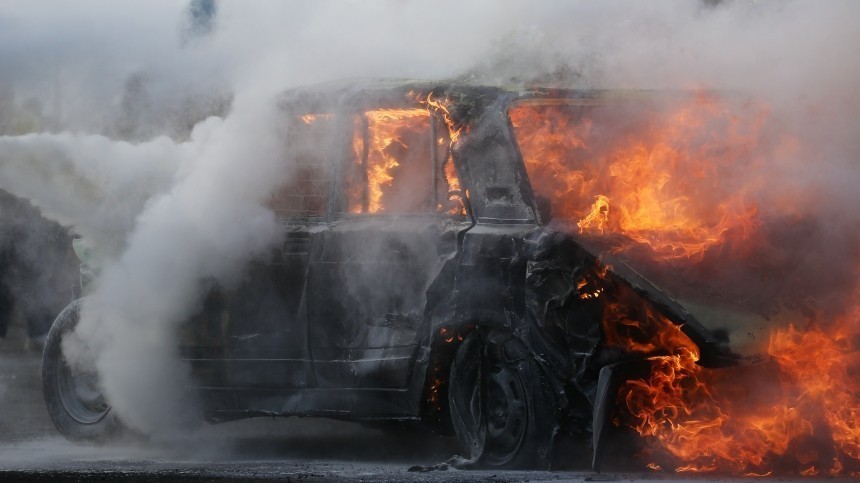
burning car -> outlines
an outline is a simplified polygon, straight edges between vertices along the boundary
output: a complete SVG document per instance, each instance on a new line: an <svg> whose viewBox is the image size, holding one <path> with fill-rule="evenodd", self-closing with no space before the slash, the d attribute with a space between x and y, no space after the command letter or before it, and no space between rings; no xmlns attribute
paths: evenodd
<svg viewBox="0 0 860 483"><path fill-rule="evenodd" d="M201 314L187 322L180 339L181 355L192 368L207 418L213 422L260 416L316 416L358 421L420 421L438 431L455 433L469 462L486 466L549 467L556 438L562 434L592 442L596 466L608 439L624 440L620 433L647 430L665 410L656 400L660 376L675 368L678 373L739 364L724 331L707 329L679 299L716 297L701 277L690 283L689 262L705 260L714 250L730 250L747 237L756 211L737 197L735 187L707 184L719 177L725 159L735 161L745 153L714 144L714 133L692 136L683 131L708 119L721 119L720 103L701 93L502 88L449 83L375 82L325 85L291 90L283 96L283 129L292 181L272 195L270 205L283 224L283 243L266 259L256 261L239 289L211 291ZM60 313L47 340L43 370L46 405L59 432L73 440L99 440L111 435L119 425L99 390L97 376L67 365L61 351L62 338L75 328L80 302ZM742 136L749 131L721 121L713 124L724 133ZM693 178L679 192L694 193L700 204L673 193L672 184ZM669 170L689 170L690 177L669 177ZM700 166L684 163L689 156L706 159ZM674 387L667 387L685 394L697 386Z"/></svg>

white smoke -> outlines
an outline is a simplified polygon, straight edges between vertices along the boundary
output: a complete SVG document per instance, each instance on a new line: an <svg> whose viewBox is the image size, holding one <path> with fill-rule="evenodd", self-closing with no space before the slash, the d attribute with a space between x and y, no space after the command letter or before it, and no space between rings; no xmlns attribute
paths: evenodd
<svg viewBox="0 0 860 483"><path fill-rule="evenodd" d="M280 231L273 213L263 206L269 192L290 175L283 165L283 147L278 137L276 103L266 96L240 97L228 119L211 118L195 127L189 146L195 152L180 165L177 183L166 193L153 197L137 221L126 248L119 259L104 270L91 297L86 303L77 333L83 346L94 351L103 386L115 409L130 426L145 430L174 428L195 409L189 403L191 381L187 379L188 369L176 359L176 326L192 315L209 282L215 280L229 285L249 259L260 254L278 239Z"/></svg>
<svg viewBox="0 0 860 483"><path fill-rule="evenodd" d="M78 346L98 365L106 392L117 413L131 426L147 431L169 428L188 413L187 370L176 358L176 325L194 312L211 282L235 283L248 260L265 252L278 238L278 226L264 199L290 175L281 164L275 98L280 89L344 77L464 78L493 83L523 83L538 79L571 87L707 88L734 89L768 102L775 118L819 156L812 164L793 158L768 167L777 186L813 197L829 191L824 207L856 206L857 200L860 64L857 2L718 2L608 2L442 1L430 3L411 1L218 2L214 22L204 28L188 28L188 3L81 0L73 2L28 1L6 2L0 7L0 87L14 88L14 110L33 105L43 133L0 137L0 188L33 201L49 217L73 228L112 255L84 311ZM231 110L185 107L195 97L233 100ZM839 210L840 227L855 223L858 216ZM106 136L131 138L135 143L114 140Z"/></svg>
<svg viewBox="0 0 860 483"><path fill-rule="evenodd" d="M0 136L0 188L35 201L46 215L62 224L73 227L81 235L89 239L108 254L118 254L124 244L127 233L132 229L136 217L151 197L170 188L175 173L182 160L191 154L189 144L178 144L165 136L135 145L98 135L78 136L67 133L55 134L40 133L17 136Z"/></svg>

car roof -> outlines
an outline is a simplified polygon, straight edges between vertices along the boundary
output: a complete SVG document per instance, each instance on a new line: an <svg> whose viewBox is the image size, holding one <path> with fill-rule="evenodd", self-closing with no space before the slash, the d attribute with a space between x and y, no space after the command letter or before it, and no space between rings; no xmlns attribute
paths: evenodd
<svg viewBox="0 0 860 483"><path fill-rule="evenodd" d="M433 97L450 99L457 102L495 101L501 99L509 102L517 100L530 100L534 101L567 99L586 100L592 99L596 101L650 99L666 97L678 97L683 91L620 89L580 89L534 86L509 86L480 84L462 80L436 80L359 78L338 80L291 88L283 92L279 100L281 107L296 112L307 113L403 106L414 104L416 97Z"/></svg>

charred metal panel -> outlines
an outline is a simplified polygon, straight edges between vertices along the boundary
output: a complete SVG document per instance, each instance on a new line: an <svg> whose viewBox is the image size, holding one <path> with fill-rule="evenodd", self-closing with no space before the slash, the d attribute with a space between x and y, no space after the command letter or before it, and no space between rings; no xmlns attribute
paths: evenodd
<svg viewBox="0 0 860 483"><path fill-rule="evenodd" d="M616 402L617 389L624 378L637 377L647 370L646 354L608 345L603 325L606 305L618 300L622 293L636 294L638 301L629 302L654 308L671 322L681 326L683 332L701 349L704 363L717 364L736 361L726 348L679 305L621 260L567 232L544 228L536 237L533 254L528 262L525 289L530 323L539 330L530 333L529 346L545 362L544 366L561 386L559 401L567 432L574 434L585 434L593 425L595 450L595 465L599 465L602 448L606 440L619 437L606 420Z"/></svg>
<svg viewBox="0 0 860 483"><path fill-rule="evenodd" d="M422 324L426 302L426 291L440 269L445 258L444 249L453 249L452 234L442 229L435 217L377 217L344 219L322 234L315 245L309 275L307 296L311 346L316 376L320 387L406 387L413 361L412 357L421 337L419 328Z"/></svg>
<svg viewBox="0 0 860 483"><path fill-rule="evenodd" d="M417 413L408 400L409 391L404 389L310 389L300 390L278 389L256 389L250 390L215 388L202 388L201 393L204 400L208 402L208 417L215 421L223 421L264 416L312 416L354 420L417 420Z"/></svg>
<svg viewBox="0 0 860 483"><path fill-rule="evenodd" d="M616 460L625 460L634 452L630 449L636 447L635 441L625 441L621 444L622 440L630 440L631 433L617 427L612 423L613 411L619 391L624 381L646 377L649 369L649 363L643 360L622 361L601 368L597 388L597 399L594 405L594 424L592 444L594 449L592 461L592 468L596 471L600 471L603 462L613 456L617 456Z"/></svg>
<svg viewBox="0 0 860 483"><path fill-rule="evenodd" d="M698 346L701 352L701 358L698 364L708 367L722 367L738 364L738 356L730 351L726 341L717 338L680 304L633 268L626 260L616 255L596 238L579 236L566 232L560 232L557 236L563 237L567 236L575 239L577 244L584 247L596 257L599 257L604 264L612 267L611 277L618 280L622 280L632 289L646 299L664 315L673 322L681 327L682 331Z"/></svg>
<svg viewBox="0 0 860 483"><path fill-rule="evenodd" d="M602 333L600 329L601 307L595 300L581 299L577 284L580 279L595 270L597 259L569 238L555 234L542 233L537 240L533 258L529 261L526 279L526 291L530 316L534 324L545 331L551 341L567 349L576 378L581 382L596 378L599 368L592 367L591 361L601 341ZM580 390L592 391L583 386Z"/></svg>
<svg viewBox="0 0 860 483"><path fill-rule="evenodd" d="M235 387L262 386L277 387L306 387L312 383L307 344L307 322L300 309L305 283L304 279L308 262L307 240L309 235L300 229L291 229L286 232L281 253L275 254L270 262L256 264L240 289L231 295L228 306L229 323L227 359L229 360L227 378L230 384Z"/></svg>
<svg viewBox="0 0 860 483"><path fill-rule="evenodd" d="M297 223L286 231L283 249L268 263L257 264L242 287L224 300L218 316L200 326L217 341L202 343L189 355L196 373L207 373L213 410L223 419L261 415L310 415L357 419L406 419L419 417L430 404L444 405L443 387L459 340L450 335L475 328L496 332L522 350L516 359L539 371L542 389L552 396L553 414L544 415L570 435L587 436L595 423L594 443L601 445L607 430L605 419L620 372L611 368L641 363L643 355L608 346L601 323L606 303L598 290L625 290L678 325L702 350L702 363L716 365L733 361L723 346L685 310L627 264L593 240L542 224L506 111L509 102L524 97L601 97L601 92L549 91L515 92L494 88L398 82L325 86L291 92L284 101L294 112L354 113L389 107L415 106L417 98L431 94L448 102L451 118L464 131L452 150L471 219L466 221L439 215L397 217L385 214L344 214L343 178L333 180L327 223ZM347 137L350 125L340 129Z"/></svg>
<svg viewBox="0 0 860 483"><path fill-rule="evenodd" d="M471 130L469 134L457 147L455 153L463 167L471 187L470 198L474 215L480 223L535 223L537 217L529 199L524 199L524 194L530 195L530 191L523 190L525 175L513 135L503 108L504 104L500 102L487 107L469 126Z"/></svg>
<svg viewBox="0 0 860 483"><path fill-rule="evenodd" d="M219 387L276 387L299 388L313 386L306 318L300 309L303 295L308 261L309 234L300 227L286 227L282 249L273 253L269 259L252 263L244 279L236 289L229 291L218 291L216 299L211 296L203 315L193 322L194 343L182 349L183 356L191 361L192 369L199 385Z"/></svg>
<svg viewBox="0 0 860 483"><path fill-rule="evenodd" d="M455 305L457 320L503 327L512 325L509 314L518 314L522 306L522 298L519 293L523 287L525 260L521 253L524 249L523 238L538 228L536 225L517 225L479 224L464 234L462 246L457 268Z"/></svg>
<svg viewBox="0 0 860 483"><path fill-rule="evenodd" d="M391 389L408 387L408 377L416 349L416 344L396 347L347 349L335 348L315 348L314 357L314 368L320 380L329 387L338 387L333 385L336 380L345 387L366 388L380 388Z"/></svg>

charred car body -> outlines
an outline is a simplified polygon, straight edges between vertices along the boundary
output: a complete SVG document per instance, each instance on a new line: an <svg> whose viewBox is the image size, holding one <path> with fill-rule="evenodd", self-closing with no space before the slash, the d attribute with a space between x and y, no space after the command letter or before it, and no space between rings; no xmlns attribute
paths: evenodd
<svg viewBox="0 0 860 483"><path fill-rule="evenodd" d="M529 121L514 109L560 109L576 119L610 105L613 111L641 108L661 96L647 93L539 89L521 90L462 85L399 82L321 86L292 90L282 99L292 182L273 195L271 205L283 223L283 243L270 259L256 262L239 290L211 292L203 313L186 324L180 351L191 366L210 420L220 421L265 415L329 417L360 421L421 421L444 432L453 429L470 461L492 466L547 467L556 435L563 433L594 440L595 462L608 431L620 379L634 377L649 357L672 352L675 339L698 350L700 366L722 366L736 361L725 345L678 304L633 269L603 237L588 235L578 225L551 218L565 211L540 191L539 174L527 166L517 128ZM74 327L78 306L73 304L57 319L45 353L45 394L52 417L62 434L74 439L98 439L116 425L95 384L66 367L59 348L62 335Z"/></svg>

